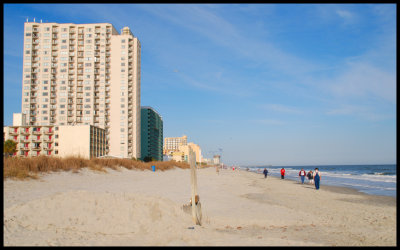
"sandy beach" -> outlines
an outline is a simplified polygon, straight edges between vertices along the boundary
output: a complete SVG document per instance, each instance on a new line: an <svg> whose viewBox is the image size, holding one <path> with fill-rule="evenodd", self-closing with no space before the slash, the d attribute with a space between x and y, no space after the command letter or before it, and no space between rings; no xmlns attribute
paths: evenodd
<svg viewBox="0 0 400 250"><path fill-rule="evenodd" d="M198 189L202 210L202 226L194 225L191 215L182 211L182 205L187 204L190 198L190 170L177 168L165 171L129 170L122 168L118 170L107 169L107 173L90 170L86 168L77 173L61 172L41 175L39 180L4 180L4 246L206 246L396 246L396 198L392 197L368 195L346 188L324 186L322 178L320 190L315 190L314 186L272 177L265 179L263 175L250 172L227 169L223 169L217 174L214 168L199 169L197 173L198 179Z"/></svg>

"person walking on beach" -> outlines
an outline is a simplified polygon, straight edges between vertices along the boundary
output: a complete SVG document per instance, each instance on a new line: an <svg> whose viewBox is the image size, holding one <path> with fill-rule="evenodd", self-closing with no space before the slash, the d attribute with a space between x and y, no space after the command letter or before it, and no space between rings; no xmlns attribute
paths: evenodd
<svg viewBox="0 0 400 250"><path fill-rule="evenodd" d="M312 177L314 177L314 181L316 189L317 190L319 190L320 180L320 178L321 176L319 171L318 168L315 168L314 176Z"/></svg>
<svg viewBox="0 0 400 250"><path fill-rule="evenodd" d="M284 179L285 171L285 170L283 167L281 170L281 179Z"/></svg>
<svg viewBox="0 0 400 250"><path fill-rule="evenodd" d="M305 170L302 168L299 173L299 176L301 179L302 184L304 184L304 181L306 174Z"/></svg>
<svg viewBox="0 0 400 250"><path fill-rule="evenodd" d="M309 180L309 184L313 184L313 172L314 171L310 170L307 175L307 176Z"/></svg>
<svg viewBox="0 0 400 250"><path fill-rule="evenodd" d="M267 179L268 171L265 167L263 173L265 175L265 179L266 177Z"/></svg>

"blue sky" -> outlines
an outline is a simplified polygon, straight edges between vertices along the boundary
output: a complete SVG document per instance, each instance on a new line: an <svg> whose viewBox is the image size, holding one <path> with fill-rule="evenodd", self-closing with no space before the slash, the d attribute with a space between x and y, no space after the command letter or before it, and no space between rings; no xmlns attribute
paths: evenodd
<svg viewBox="0 0 400 250"><path fill-rule="evenodd" d="M4 40L4 126L12 125L12 113L21 112L23 31L25 19L47 22L72 23L111 23L119 31L125 26L130 27L134 35L142 42L141 106L152 106L163 116L165 137L188 136L188 140L201 146L204 158L219 153L223 162L230 165L260 165L385 164L396 163L396 4L155 4L5 4L3 16Z"/></svg>

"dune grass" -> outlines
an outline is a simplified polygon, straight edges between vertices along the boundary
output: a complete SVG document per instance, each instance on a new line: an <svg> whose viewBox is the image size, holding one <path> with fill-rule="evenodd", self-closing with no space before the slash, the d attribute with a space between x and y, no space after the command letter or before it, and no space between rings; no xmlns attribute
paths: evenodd
<svg viewBox="0 0 400 250"><path fill-rule="evenodd" d="M24 179L28 179L30 178L37 179L39 173L43 173L61 171L71 171L75 173L79 172L79 170L86 167L93 170L106 172L106 168L117 169L123 167L132 170L151 170L151 166L155 165L157 170L164 171L175 167L185 169L190 167L187 163L174 161L158 162L159 161L151 162L145 162L127 159L110 159L100 158L86 159L78 157L69 157L63 158L52 156L53 157L43 156L39 156L37 157L9 157L3 158L3 179L9 178Z"/></svg>

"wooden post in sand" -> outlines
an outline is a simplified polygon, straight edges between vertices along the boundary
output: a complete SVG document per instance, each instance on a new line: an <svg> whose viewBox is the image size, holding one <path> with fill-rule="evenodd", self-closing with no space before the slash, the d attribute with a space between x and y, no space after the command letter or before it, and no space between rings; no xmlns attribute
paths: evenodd
<svg viewBox="0 0 400 250"><path fill-rule="evenodd" d="M192 216L193 220L196 224L197 225L201 225L201 205L199 199L199 197L196 205L196 196L198 197L197 189L197 185L196 164L196 159L195 154L189 145L189 160L191 171L191 196Z"/></svg>

